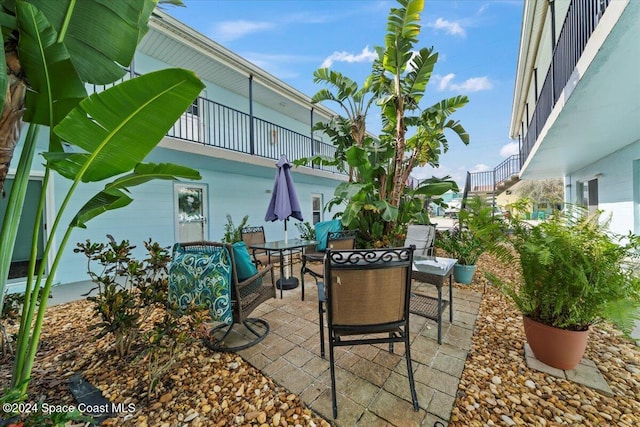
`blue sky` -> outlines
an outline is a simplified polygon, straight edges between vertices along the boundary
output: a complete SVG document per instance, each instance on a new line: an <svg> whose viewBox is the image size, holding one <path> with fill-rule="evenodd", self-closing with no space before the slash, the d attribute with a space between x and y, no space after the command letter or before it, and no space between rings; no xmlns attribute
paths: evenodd
<svg viewBox="0 0 640 427"><path fill-rule="evenodd" d="M451 175L462 185L467 171L491 170L508 155L517 153L517 142L510 141L508 135L522 15L523 0L426 0L422 20L422 30L417 48L433 46L439 57L423 103L425 107L445 98L461 94L469 96L470 103L455 114L470 135L470 144L466 146L453 134L449 134L450 150L440 158L440 169L415 169L413 175L418 178ZM186 8L167 7L167 11L178 19L257 65L310 97L322 87L313 82L313 71L322 66L329 66L361 84L370 71L375 46L383 45L389 8L398 6L395 1L361 0L184 0ZM380 128L377 111L372 111L368 121L368 129L375 134ZM338 111L335 105L327 104L329 108Z"/></svg>

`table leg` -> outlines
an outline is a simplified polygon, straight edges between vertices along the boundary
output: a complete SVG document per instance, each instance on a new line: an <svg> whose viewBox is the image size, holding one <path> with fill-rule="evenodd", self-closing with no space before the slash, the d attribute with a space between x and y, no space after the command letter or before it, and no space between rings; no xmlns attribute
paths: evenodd
<svg viewBox="0 0 640 427"><path fill-rule="evenodd" d="M450 323L454 322L453 321L453 304L452 285L452 275L449 275L449 305Z"/></svg>
<svg viewBox="0 0 640 427"><path fill-rule="evenodd" d="M279 251L280 265L280 287L281 299L283 299L284 277L284 262L283 251Z"/></svg>
<svg viewBox="0 0 640 427"><path fill-rule="evenodd" d="M437 322L438 326L438 344L442 343L441 333L442 325L442 289L441 287L437 287L438 293L438 299L437 304L438 302L437 313L438 313L437 318L438 318Z"/></svg>

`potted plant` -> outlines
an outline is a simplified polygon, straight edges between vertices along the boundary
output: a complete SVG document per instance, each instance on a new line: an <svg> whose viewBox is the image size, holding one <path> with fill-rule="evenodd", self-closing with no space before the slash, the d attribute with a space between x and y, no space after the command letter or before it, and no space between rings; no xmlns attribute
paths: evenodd
<svg viewBox="0 0 640 427"><path fill-rule="evenodd" d="M454 277L457 283L467 284L471 283L478 259L484 253L489 251L501 257L506 256L506 248L500 244L505 238L502 219L493 215L493 208L477 196L465 202L464 208L459 211L457 227L443 232L436 238L435 246L445 251L453 258L457 259L454 269Z"/></svg>
<svg viewBox="0 0 640 427"><path fill-rule="evenodd" d="M609 320L626 333L631 331L640 306L640 279L637 268L632 263L637 260L640 247L640 238L634 235L620 236L609 231L607 222L601 223L598 215L587 216L585 211L581 215L557 214L547 221L533 227L515 219L512 223L513 235L510 241L513 248L518 255L522 273L522 281L518 283L502 283L494 277L490 277L507 296L511 298L523 314L525 334L528 342L536 358L546 364L561 369L573 369L579 362L586 348L589 326L604 320Z"/></svg>

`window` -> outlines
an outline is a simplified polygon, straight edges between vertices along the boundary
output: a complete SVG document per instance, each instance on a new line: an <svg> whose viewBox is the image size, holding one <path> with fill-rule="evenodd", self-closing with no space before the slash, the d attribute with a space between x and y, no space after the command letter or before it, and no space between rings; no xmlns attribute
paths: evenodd
<svg viewBox="0 0 640 427"><path fill-rule="evenodd" d="M595 213L598 209L598 179L596 178L591 180L578 183L577 190L577 200L579 204L587 208L590 214Z"/></svg>
<svg viewBox="0 0 640 427"><path fill-rule="evenodd" d="M24 204L18 229L17 236L12 255L8 279L12 281L18 280L27 277L30 257L32 248L31 243L33 239L34 229L36 221L40 220L37 241L36 272L43 260L44 249L46 242L46 227L44 218L38 218L38 205L42 191L46 191L43 187L42 179L38 177L30 177L27 187ZM7 194L12 192L14 181L14 177L8 177L4 185ZM0 218L4 218L6 214L6 201L0 202Z"/></svg>
<svg viewBox="0 0 640 427"><path fill-rule="evenodd" d="M312 220L313 224L315 224L322 221L322 195L318 194L313 194L312 197Z"/></svg>

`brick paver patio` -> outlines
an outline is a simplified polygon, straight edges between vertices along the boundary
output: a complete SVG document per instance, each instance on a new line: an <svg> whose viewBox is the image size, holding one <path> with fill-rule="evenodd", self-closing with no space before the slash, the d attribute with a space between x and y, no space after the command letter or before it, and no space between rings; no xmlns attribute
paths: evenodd
<svg viewBox="0 0 640 427"><path fill-rule="evenodd" d="M317 292L314 282L309 276L305 286L305 301L300 300L301 288L285 291L283 299L271 300L261 305L251 316L266 319L271 327L269 335L260 343L239 353L243 358L280 384L299 396L313 410L339 426L359 426L392 425L397 426L420 425L432 426L438 420L445 424L449 421L458 385L472 341L473 331L482 295L462 287L454 287L453 306L454 310L453 323L449 324L447 312L443 317L443 343L437 345L437 327L434 321L412 314L410 320L413 365L416 387L420 408L418 412L414 411L411 402L403 344L396 344L393 354L388 353L388 345L343 347L336 348L336 379L338 398L338 419L332 420L328 346L325 360L320 357ZM434 286L414 282L414 290L436 295Z"/></svg>

